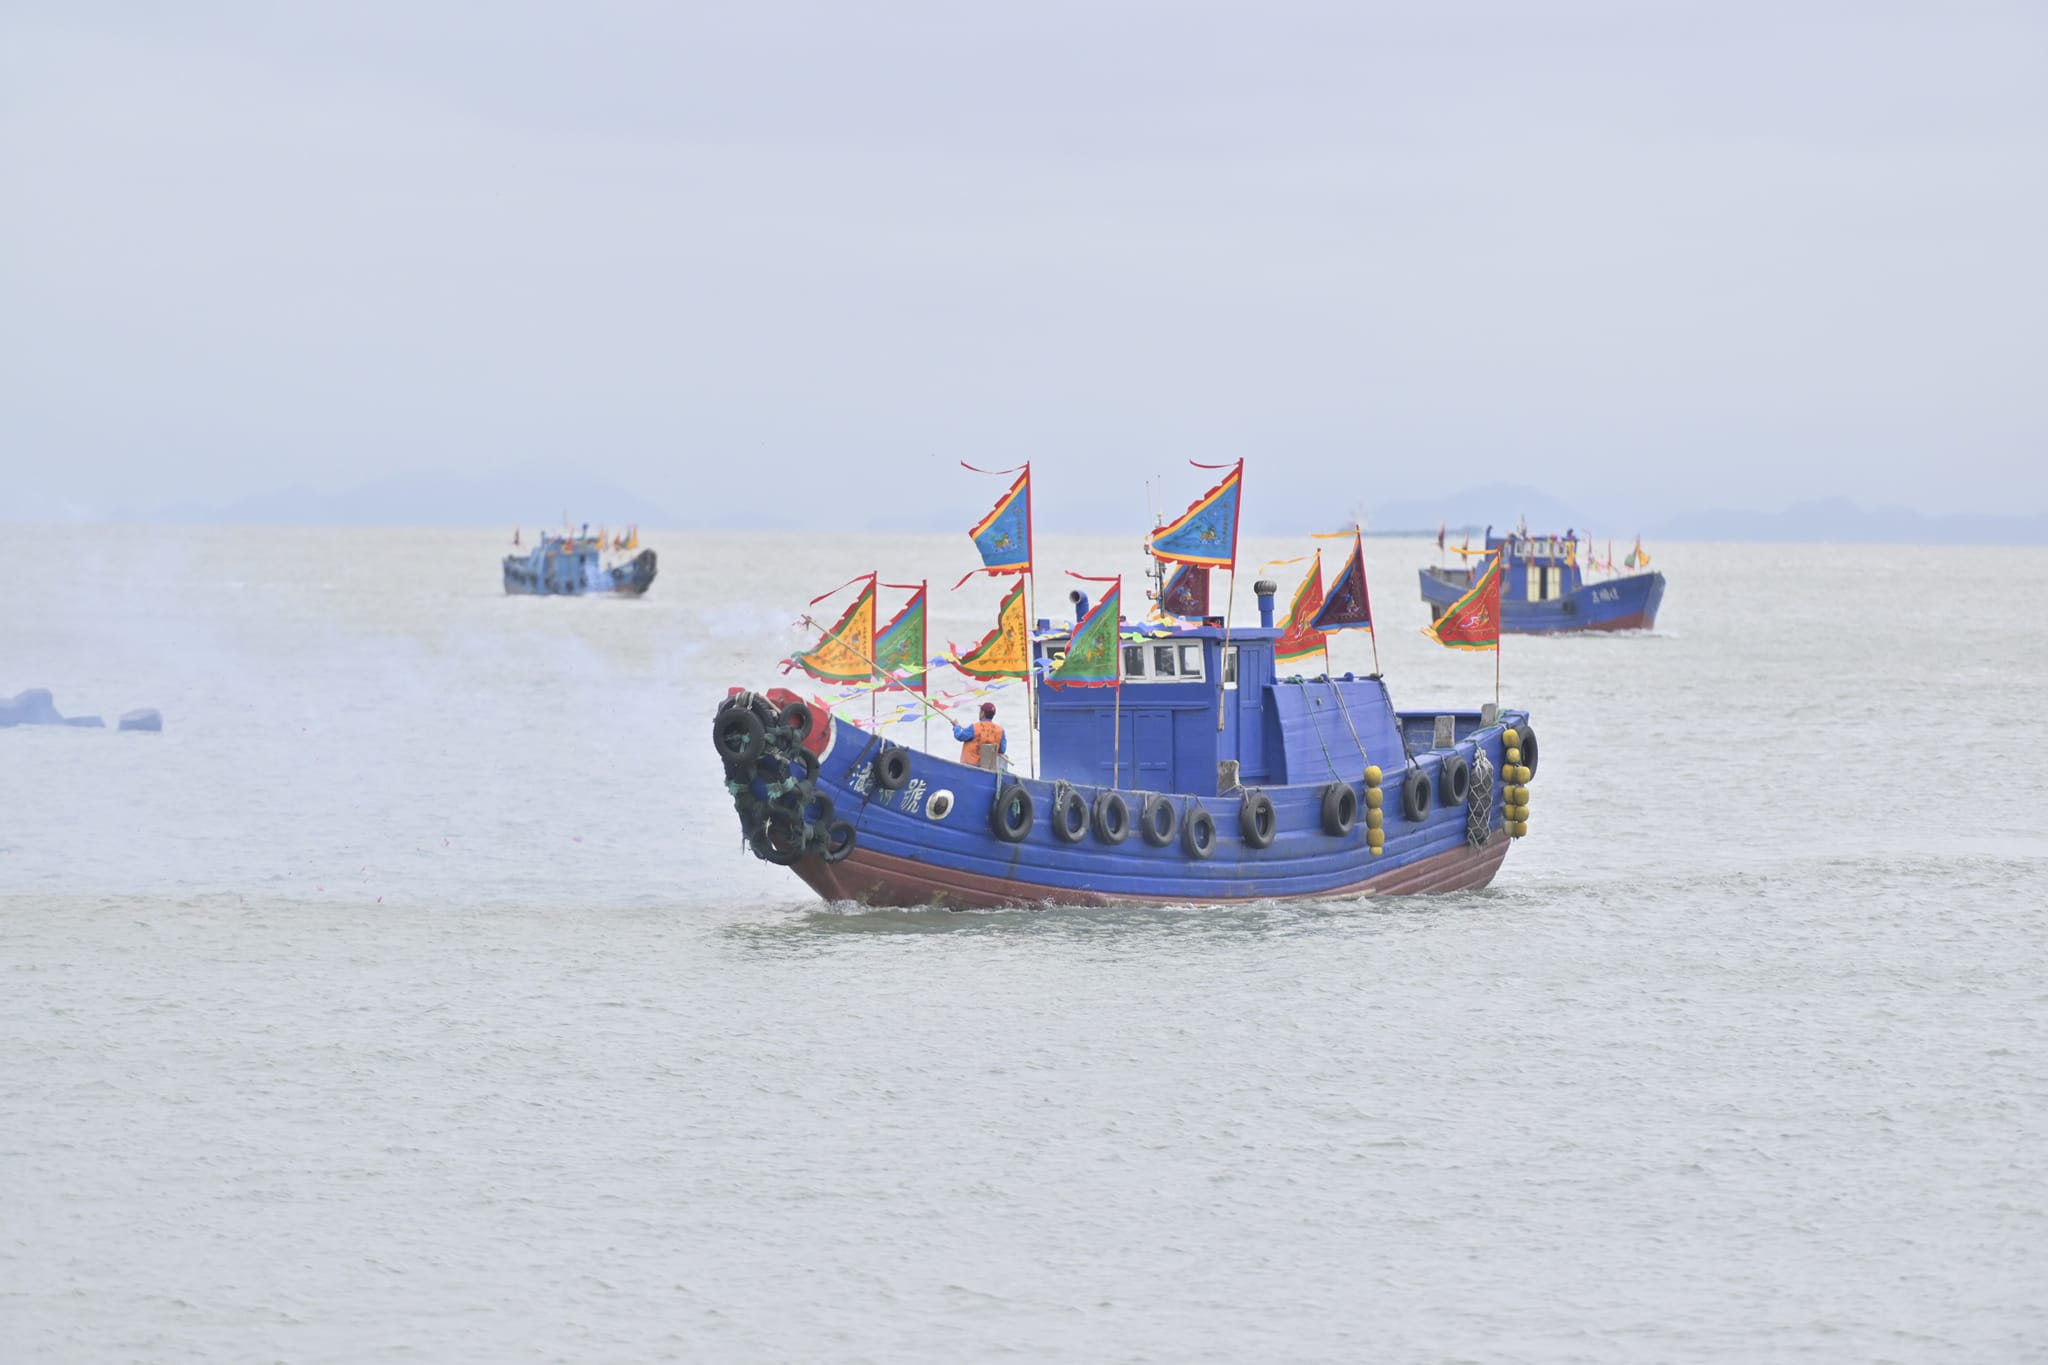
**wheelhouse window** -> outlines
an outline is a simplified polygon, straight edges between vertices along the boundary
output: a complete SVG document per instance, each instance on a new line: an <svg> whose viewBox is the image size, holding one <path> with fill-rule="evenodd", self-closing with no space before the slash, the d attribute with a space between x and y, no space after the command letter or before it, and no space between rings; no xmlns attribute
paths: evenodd
<svg viewBox="0 0 2048 1365"><path fill-rule="evenodd" d="M1125 682L1184 682L1201 681L1205 675L1202 646L1194 642L1155 642L1147 644L1127 644L1122 647Z"/></svg>
<svg viewBox="0 0 2048 1365"><path fill-rule="evenodd" d="M1223 687L1233 690L1238 687L1238 647L1233 645L1223 649Z"/></svg>

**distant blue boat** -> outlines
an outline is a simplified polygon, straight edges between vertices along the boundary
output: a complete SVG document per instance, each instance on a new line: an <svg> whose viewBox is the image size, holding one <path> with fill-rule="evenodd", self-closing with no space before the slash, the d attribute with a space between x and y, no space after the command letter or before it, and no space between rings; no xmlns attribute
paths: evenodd
<svg viewBox="0 0 2048 1365"><path fill-rule="evenodd" d="M1514 633L1651 630L1665 590L1664 575L1653 571L1588 581L1578 561L1576 540L1551 536L1532 536L1522 532L1498 537L1488 533L1485 548L1502 553L1501 628ZM1436 619L1472 586L1474 569L1430 566L1420 570L1421 595Z"/></svg>
<svg viewBox="0 0 2048 1365"><path fill-rule="evenodd" d="M538 544L523 555L507 555L503 562L504 591L509 594L538 595L578 595L607 594L637 596L644 594L656 576L656 555L652 549L642 550L631 559L608 566L603 565L604 537L590 535L569 536L542 535ZM637 533L626 544L637 545Z"/></svg>
<svg viewBox="0 0 2048 1365"><path fill-rule="evenodd" d="M1224 631L1220 622L1168 629L1124 646L1122 688L1040 688L1041 777L1020 777L893 745L844 722L792 692L732 690L717 709L712 730L744 837L757 857L789 867L824 899L877 905L970 908L1047 904L1208 903L1471 889L1490 883L1515 836L1528 832L1528 783L1537 769L1536 738L1523 711L1395 712L1381 677L1275 677L1272 582L1257 584L1261 626ZM1070 638L1041 621L1034 652L1042 664L1060 657ZM1011 751L1022 752L1022 726L1012 726Z"/></svg>

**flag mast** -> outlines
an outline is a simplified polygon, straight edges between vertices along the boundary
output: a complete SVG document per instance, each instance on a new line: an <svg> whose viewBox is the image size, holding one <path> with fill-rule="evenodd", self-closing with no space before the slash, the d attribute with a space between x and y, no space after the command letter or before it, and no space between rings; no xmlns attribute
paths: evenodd
<svg viewBox="0 0 2048 1365"><path fill-rule="evenodd" d="M1232 514L1232 530L1233 534L1230 564L1232 582L1226 609L1222 642L1222 656L1227 662L1237 582L1236 562L1238 547L1238 537L1242 508L1242 471L1243 461L1242 456L1236 463L1237 484L1234 495L1235 503ZM1226 708L1228 693L1226 688L1218 687L1217 732L1225 731Z"/></svg>
<svg viewBox="0 0 2048 1365"><path fill-rule="evenodd" d="M920 693L928 698L930 657L928 593L928 578L920 583L921 612L922 618L919 624L920 661ZM929 709L922 713L923 730L921 743L924 752L929 753Z"/></svg>
<svg viewBox="0 0 2048 1365"><path fill-rule="evenodd" d="M1325 658L1325 678L1333 677L1333 665L1329 642L1330 632L1322 632L1322 648ZM1321 574L1321 548L1318 544L1315 548L1313 571L1320 592L1320 586L1323 582ZM1292 626L1292 614L1290 610L1289 626Z"/></svg>
<svg viewBox="0 0 2048 1365"><path fill-rule="evenodd" d="M1036 655L1035 578L1035 526L1032 514L1031 462L1027 461L1024 467L1027 536L1025 578L1026 591L1025 648L1027 675L1027 756L1031 777L1038 777L1039 707Z"/></svg>
<svg viewBox="0 0 2048 1365"><path fill-rule="evenodd" d="M1121 573L1116 578L1116 612L1110 623L1115 677L1113 700L1113 745L1112 790L1116 789L1120 783L1121 691L1122 680L1121 595Z"/></svg>
<svg viewBox="0 0 2048 1365"><path fill-rule="evenodd" d="M1034 544L1036 531L1032 526L1031 462L1005 470L985 470L961 460L961 467L972 472L997 475L1022 472L1022 477L968 533L983 558L984 569L969 572L955 588L982 572L997 576L1020 572L1024 614L1023 640L1026 687L1027 766L1035 778L1038 765L1038 704L1033 617L1035 606ZM1026 558L1020 563L1004 551L1009 549L1002 524L1011 511L1015 494L1022 492ZM994 533L996 540L984 544L984 537Z"/></svg>
<svg viewBox="0 0 2048 1365"><path fill-rule="evenodd" d="M1239 544L1239 528L1241 512L1243 457L1229 466L1188 462L1197 469L1229 469L1229 473L1214 487L1199 497L1180 518L1151 534L1146 544L1155 561L1162 557L1159 547L1163 539L1173 543L1163 556L1184 565L1229 568L1232 581L1223 618L1221 642L1224 656L1228 660L1238 572L1236 566ZM1220 508L1227 506L1232 540L1227 558L1219 562L1204 542L1218 539L1214 520ZM1217 731L1226 729L1227 690L1218 688Z"/></svg>
<svg viewBox="0 0 2048 1365"><path fill-rule="evenodd" d="M1377 648L1376 627L1372 620L1368 601L1368 616L1367 625L1374 661L1374 676L1383 676ZM1361 582L1364 582L1362 543L1362 525L1354 522L1354 553L1360 568Z"/></svg>

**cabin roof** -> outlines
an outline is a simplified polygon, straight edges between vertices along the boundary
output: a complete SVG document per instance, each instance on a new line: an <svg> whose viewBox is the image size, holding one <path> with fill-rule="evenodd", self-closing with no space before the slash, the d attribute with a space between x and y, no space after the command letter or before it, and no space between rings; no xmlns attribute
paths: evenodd
<svg viewBox="0 0 2048 1365"><path fill-rule="evenodd" d="M1145 638L1160 640L1215 639L1220 641L1226 638L1232 643L1250 640L1275 640L1285 632L1277 628L1235 625L1226 630L1221 626L1160 627L1148 622L1124 619L1119 622L1120 631L1142 625L1147 631ZM1065 640L1073 635L1073 626L1051 627L1034 632L1034 639L1041 642ZM1141 643L1139 639L1123 639L1124 644Z"/></svg>

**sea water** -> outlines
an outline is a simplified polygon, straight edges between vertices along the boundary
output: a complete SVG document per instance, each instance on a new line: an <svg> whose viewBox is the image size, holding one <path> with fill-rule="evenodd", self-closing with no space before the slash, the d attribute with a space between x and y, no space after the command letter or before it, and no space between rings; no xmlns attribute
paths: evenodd
<svg viewBox="0 0 2048 1365"><path fill-rule="evenodd" d="M46 685L66 712L161 708L165 732L0 730L0 1361L462 1361L2017 1361L2048 1354L2048 553L2032 550L1653 545L1671 584L1654 634L1506 642L1502 697L1532 712L1542 745L1530 830L1485 892L1308 904L960 914L832 908L743 850L707 734L725 687L776 683L806 601L854 574L933 581L933 648L988 630L1001 583L947 590L966 567L962 538L643 534L662 566L644 601L507 598L498 588L499 535L422 531L12 531L0 620L0 694ZM1403 708L1470 707L1494 696L1494 661L1427 642L1414 578L1433 542L1368 541L1380 662ZM1064 571L1139 573L1128 538L1040 542L1039 615L1066 611ZM1279 540L1248 543L1236 617L1254 620L1250 567L1306 548ZM1374 667L1367 637L1336 640L1337 670ZM1016 737L1022 702L995 694Z"/></svg>

